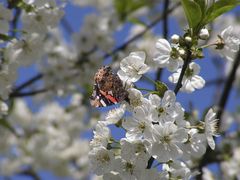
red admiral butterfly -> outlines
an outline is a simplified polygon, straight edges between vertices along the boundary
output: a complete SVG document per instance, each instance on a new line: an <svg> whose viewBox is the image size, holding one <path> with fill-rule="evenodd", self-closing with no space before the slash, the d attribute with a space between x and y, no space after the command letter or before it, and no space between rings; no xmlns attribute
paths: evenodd
<svg viewBox="0 0 240 180"><path fill-rule="evenodd" d="M90 102L92 106L97 107L105 107L110 105L117 104L117 103L127 99L128 97L128 92L124 89L123 84L121 80L117 74L113 73L111 67L107 66L102 66L97 72L94 77L94 79L95 83L93 88L93 92L90 98Z"/></svg>

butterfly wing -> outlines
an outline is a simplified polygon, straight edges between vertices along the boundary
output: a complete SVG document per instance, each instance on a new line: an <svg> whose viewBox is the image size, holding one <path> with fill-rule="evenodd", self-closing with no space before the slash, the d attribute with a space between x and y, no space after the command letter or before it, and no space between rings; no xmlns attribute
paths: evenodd
<svg viewBox="0 0 240 180"><path fill-rule="evenodd" d="M110 93L112 92L105 92L99 89L98 85L96 84L95 84L93 89L93 93L91 97L90 98L90 102L92 106L97 107L104 107L112 105L118 103L117 99L113 97L114 96Z"/></svg>

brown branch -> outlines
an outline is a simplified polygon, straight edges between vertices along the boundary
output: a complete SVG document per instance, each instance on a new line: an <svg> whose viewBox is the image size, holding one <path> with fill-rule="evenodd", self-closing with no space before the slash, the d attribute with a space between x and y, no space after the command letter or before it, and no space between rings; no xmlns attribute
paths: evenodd
<svg viewBox="0 0 240 180"><path fill-rule="evenodd" d="M74 30L73 29L65 17L64 16L61 20L61 23L62 25L68 33L68 34L72 35L70 34L74 33Z"/></svg>
<svg viewBox="0 0 240 180"><path fill-rule="evenodd" d="M216 78L218 79L213 79L206 82L205 86L218 85L220 85L224 83L226 79L224 78Z"/></svg>
<svg viewBox="0 0 240 180"><path fill-rule="evenodd" d="M20 175L29 176L33 178L33 180L41 180L41 179L36 172L32 169L29 169L25 170L17 174Z"/></svg>
<svg viewBox="0 0 240 180"><path fill-rule="evenodd" d="M191 51L189 47L187 50L186 58L183 65L178 81L176 86L174 90L175 94L177 95L178 92L182 86L182 81L186 70L188 66L191 61Z"/></svg>
<svg viewBox="0 0 240 180"><path fill-rule="evenodd" d="M47 89L39 89L41 90L37 90L28 92L18 92L10 94L10 98L14 98L19 97L17 98L21 97L32 96L37 95L41 93L43 93L49 90Z"/></svg>
<svg viewBox="0 0 240 180"><path fill-rule="evenodd" d="M12 35L12 37L16 37L16 31L19 18L21 14L21 9L19 8L15 8L15 14L13 19L11 23L12 27L11 37Z"/></svg>
<svg viewBox="0 0 240 180"><path fill-rule="evenodd" d="M239 50L236 58L234 62L231 70L228 77L224 87L224 89L219 102L218 107L217 119L220 119L219 122L218 126L219 128L221 124L221 117L223 113L231 91L236 75L236 73L240 63L240 50Z"/></svg>
<svg viewBox="0 0 240 180"><path fill-rule="evenodd" d="M105 59L124 49L130 44L141 37L148 31L163 19L163 15L161 15L158 17L148 25L146 27L143 31L137 34L121 45L109 53L107 53L102 57ZM181 3L179 3L181 2L177 3L166 12L168 14L169 14L173 11L178 7L179 7Z"/></svg>
<svg viewBox="0 0 240 180"><path fill-rule="evenodd" d="M22 84L15 88L14 89L12 93L13 94L20 91L26 87L32 84L38 80L39 80L44 76L42 75L44 74L40 73L36 75Z"/></svg>

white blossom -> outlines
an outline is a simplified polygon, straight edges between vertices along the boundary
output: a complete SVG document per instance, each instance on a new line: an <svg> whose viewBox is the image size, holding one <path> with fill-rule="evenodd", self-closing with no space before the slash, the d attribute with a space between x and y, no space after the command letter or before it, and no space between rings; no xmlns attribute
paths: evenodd
<svg viewBox="0 0 240 180"><path fill-rule="evenodd" d="M215 113L211 107L207 113L204 120L205 120L205 135L207 139L208 144L211 148L212 149L214 150L215 148L215 143L213 137L214 136L218 136L216 130L217 132L217 125L218 119L216 119L216 111Z"/></svg>
<svg viewBox="0 0 240 180"><path fill-rule="evenodd" d="M149 68L144 62L146 58L146 56L144 52L142 51L137 51L139 52L134 52L130 53L130 55L123 59L120 63L120 69L122 69L118 71L118 74L121 79L127 79L132 82L135 82L139 80L142 76L144 74L149 70Z"/></svg>
<svg viewBox="0 0 240 180"><path fill-rule="evenodd" d="M200 134L196 129L191 129L188 133L188 141L181 145L181 149L182 149L184 153L183 156L186 160L192 158L190 157L199 158L206 152L206 139L204 134Z"/></svg>
<svg viewBox="0 0 240 180"><path fill-rule="evenodd" d="M112 110L109 111L106 117L106 124L116 124L123 116L125 112L126 107L124 103L123 105L122 105L118 108L116 108Z"/></svg>
<svg viewBox="0 0 240 180"><path fill-rule="evenodd" d="M169 71L174 71L178 68L183 64L183 61L179 58L177 57L173 58L173 54L172 56L173 51L172 47L166 39L159 39L156 43L156 47L158 51L158 52L153 60L157 62L160 68L161 67L167 67ZM177 53L176 51L175 53Z"/></svg>
<svg viewBox="0 0 240 180"><path fill-rule="evenodd" d="M104 148L104 147L93 148L89 153L89 159L93 170L95 174L100 175L104 174L105 173L109 172L114 168L113 164L115 159L114 156L113 152Z"/></svg>
<svg viewBox="0 0 240 180"><path fill-rule="evenodd" d="M152 120L155 122L162 122L160 123L167 122L173 122L177 119L180 120L183 115L183 109L182 109L180 104L178 103L176 103L176 99L175 94L173 91L169 90L165 92L163 98L161 98L158 96L154 94L151 94L149 97L150 102L152 106L151 108L152 110Z"/></svg>
<svg viewBox="0 0 240 180"><path fill-rule="evenodd" d="M230 26L229 27L223 30L221 34L221 38L223 39L224 47L224 48L220 50L220 52L227 60L232 61L234 60L234 56L235 54L239 49L240 42L240 38L239 34L234 34L233 32L233 28L234 27Z"/></svg>
<svg viewBox="0 0 240 180"><path fill-rule="evenodd" d="M140 178L142 174L146 168L148 160L148 158L142 156L138 156L134 159L125 159L121 158L121 160L115 161L118 163L115 163L115 171L119 172L119 176L120 175L122 179L130 179L128 180L135 179L140 179Z"/></svg>
<svg viewBox="0 0 240 180"><path fill-rule="evenodd" d="M151 131L152 123L150 120L148 115L149 113L146 108L142 107L138 107L134 109L133 117L130 117L123 121L123 128L127 129L126 138L132 141L142 139L143 137L145 138L149 138L151 135Z"/></svg>
<svg viewBox="0 0 240 180"><path fill-rule="evenodd" d="M148 99L144 98L143 94L141 93L142 92L134 88L130 88L129 90L128 88L128 93L129 93L128 95L130 108L134 109L135 108L141 106L147 107L149 104L149 103Z"/></svg>
<svg viewBox="0 0 240 180"><path fill-rule="evenodd" d="M0 13L1 11L0 18L0 34L7 34L9 30L9 22L12 18L13 17L12 15L12 11L4 7L2 3L0 3Z"/></svg>
<svg viewBox="0 0 240 180"><path fill-rule="evenodd" d="M156 125L153 126L152 137L153 135L151 153L154 158L155 158L160 162L166 162L170 160L175 160L180 157L182 156L183 152L180 148L180 144L186 142L187 140L187 133L185 129L181 128L179 128L174 124L170 122L167 122L167 123Z"/></svg>
<svg viewBox="0 0 240 180"><path fill-rule="evenodd" d="M10 59L11 61L15 61L19 63L19 64L28 65L32 63L34 61L38 59L40 59L44 52L43 51L43 45L44 47L43 41L44 37L38 34L34 33L32 34L26 35L22 40L18 41L12 41L12 43L9 43L6 50L6 58Z"/></svg>
<svg viewBox="0 0 240 180"><path fill-rule="evenodd" d="M90 146L94 148L95 147L107 147L107 146L109 142L110 136L111 138L110 130L105 124L104 122L99 121L94 132L94 137L90 143Z"/></svg>
<svg viewBox="0 0 240 180"><path fill-rule="evenodd" d="M171 178L174 178L186 180L190 179L194 173L191 172L191 171L184 162L178 161L174 161L174 162L167 164L163 164L163 170L169 172L171 174Z"/></svg>
<svg viewBox="0 0 240 180"><path fill-rule="evenodd" d="M34 11L28 12L30 13L24 12L23 11L22 20L23 26L23 30L30 33L38 33L42 34L48 32L48 30L57 26L64 13L60 8L56 7L45 7L43 6Z"/></svg>
<svg viewBox="0 0 240 180"><path fill-rule="evenodd" d="M182 82L182 86L180 90L184 92L190 93L194 91L196 90L194 89L199 89L203 88L205 84L205 80L200 76L198 75L200 71L200 66L197 64L193 62L191 62L184 75ZM175 83L177 83L182 69L178 69L177 72L174 73L168 78L170 82L177 84Z"/></svg>
<svg viewBox="0 0 240 180"><path fill-rule="evenodd" d="M147 146L150 146L150 142L146 140L137 140L131 141L125 138L122 138L120 142L121 146L121 157L126 160L133 160L137 158L138 156L142 156L143 159L147 159L151 157L150 156L147 150Z"/></svg>

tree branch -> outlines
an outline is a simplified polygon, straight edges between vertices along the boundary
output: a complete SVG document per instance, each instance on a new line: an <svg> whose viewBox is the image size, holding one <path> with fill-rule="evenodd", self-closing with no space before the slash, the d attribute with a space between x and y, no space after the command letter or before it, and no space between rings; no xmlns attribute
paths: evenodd
<svg viewBox="0 0 240 180"><path fill-rule="evenodd" d="M213 79L206 82L205 86L218 85L223 84L224 83L226 79L224 78L216 78L218 79Z"/></svg>
<svg viewBox="0 0 240 180"><path fill-rule="evenodd" d="M14 88L13 92L9 95L12 96L10 95L16 93L20 91L26 87L32 84L36 81L41 79L43 76L43 75L44 74L40 73L36 75L19 86L15 88Z"/></svg>
<svg viewBox="0 0 240 180"><path fill-rule="evenodd" d="M228 77L224 87L224 89L219 102L218 107L217 119L219 119L219 122L218 127L220 127L221 123L221 117L223 113L229 96L235 79L237 70L239 66L240 62L240 50L239 50L236 58L234 62L231 70Z"/></svg>
<svg viewBox="0 0 240 180"><path fill-rule="evenodd" d="M159 21L163 19L163 15L161 15L158 17L148 25L146 27L143 31L137 34L121 45L109 53L107 53L102 57L105 59L124 49L131 43L138 39L142 36L149 30L156 25ZM179 3L181 2L177 3L166 12L166 14L170 14L173 11L178 7L179 7L181 3Z"/></svg>
<svg viewBox="0 0 240 180"><path fill-rule="evenodd" d="M19 8L15 8L15 14L13 19L11 23L12 25L12 30L11 35L12 37L16 37L16 32L19 16L20 18L21 13L21 9Z"/></svg>
<svg viewBox="0 0 240 180"><path fill-rule="evenodd" d="M191 51L188 47L187 52L186 59L185 59L180 75L176 86L174 90L175 94L177 95L178 92L182 86L182 81L186 70L188 66L191 61Z"/></svg>
<svg viewBox="0 0 240 180"><path fill-rule="evenodd" d="M10 94L10 98L14 98L19 97L17 98L21 97L32 96L37 95L41 93L43 93L49 90L47 89L39 89L41 90L37 90L28 92L18 92Z"/></svg>
<svg viewBox="0 0 240 180"><path fill-rule="evenodd" d="M32 169L28 169L23 171L17 174L19 175L30 176L31 177L35 180L41 180L41 179L36 172Z"/></svg>
<svg viewBox="0 0 240 180"><path fill-rule="evenodd" d="M62 26L63 26L68 33L68 34L72 35L70 34L74 33L74 30L73 29L65 17L63 17L61 21Z"/></svg>

